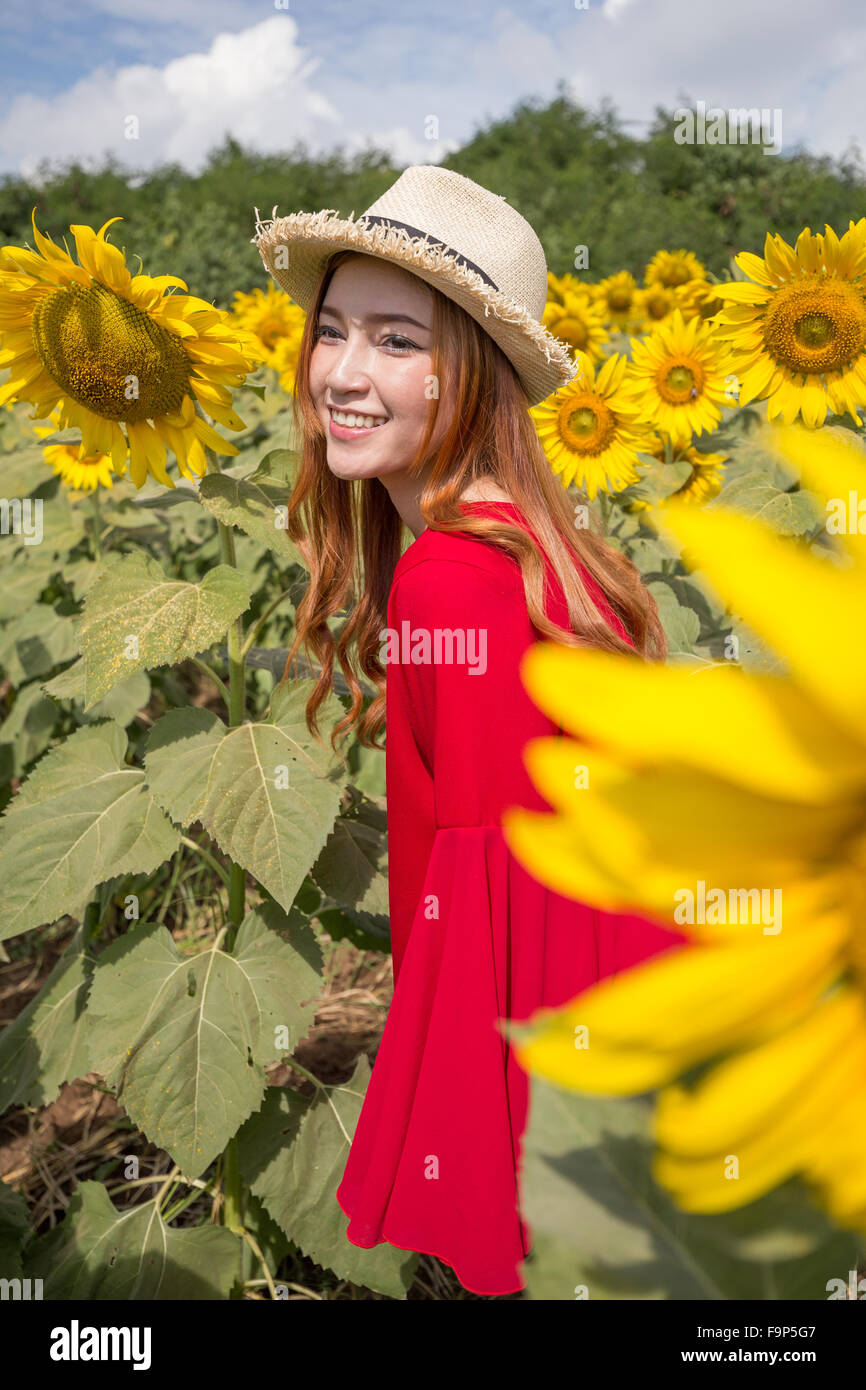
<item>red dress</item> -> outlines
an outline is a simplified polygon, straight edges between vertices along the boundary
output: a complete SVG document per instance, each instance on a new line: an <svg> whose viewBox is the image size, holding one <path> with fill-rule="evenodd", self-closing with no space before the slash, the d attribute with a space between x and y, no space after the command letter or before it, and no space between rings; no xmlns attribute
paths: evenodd
<svg viewBox="0 0 866 1390"><path fill-rule="evenodd" d="M559 1007L594 982L683 942L684 938L638 915L609 913L559 895L533 879L510 853L501 831L501 813L509 804L547 812L553 809L533 786L520 756L528 739L562 731L534 705L518 677L519 659L540 635L529 619L519 567L510 556L473 536L427 530L404 552L395 569L388 605L388 626L398 634L459 628L467 637L467 659L416 664L403 655L387 664L386 757L390 919L395 991L337 1197L349 1221L346 1238L366 1249L385 1240L400 1248L433 1254L452 1266L462 1286L477 1294L500 1295L526 1287L518 1266L531 1245L531 1231L519 1211L521 1139L528 1117L528 1078L494 1024L497 1018L527 1019L540 1007ZM560 584L545 557L548 580L546 612L568 630L567 608ZM626 631L582 566L583 581L606 620L624 637ZM530 531L515 504L461 503L464 508L506 507L509 517ZM469 633L486 630L486 669L481 672L483 646L469 646Z"/></svg>

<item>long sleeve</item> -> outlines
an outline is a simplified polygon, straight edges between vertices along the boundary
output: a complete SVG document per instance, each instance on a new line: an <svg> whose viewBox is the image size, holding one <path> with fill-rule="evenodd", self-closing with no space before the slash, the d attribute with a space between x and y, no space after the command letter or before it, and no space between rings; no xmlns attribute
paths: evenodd
<svg viewBox="0 0 866 1390"><path fill-rule="evenodd" d="M337 1200L351 1218L346 1236L363 1247L386 1240L402 1248L427 1251L452 1264L463 1286L482 1294L504 1294L524 1287L519 1270L532 1236L520 1209L521 1138L528 1115L528 1081L498 1027L498 1019L527 1019L540 1007L558 1007L599 979L677 943L676 936L637 917L612 914L561 897L532 879L508 850L501 828L501 813L508 804L549 811L522 765L526 740L558 731L529 698L519 678L520 658L537 635L528 616L519 569L508 556L466 536L425 533L398 566L387 615L392 647L387 664L387 787L391 924L395 993Z"/></svg>

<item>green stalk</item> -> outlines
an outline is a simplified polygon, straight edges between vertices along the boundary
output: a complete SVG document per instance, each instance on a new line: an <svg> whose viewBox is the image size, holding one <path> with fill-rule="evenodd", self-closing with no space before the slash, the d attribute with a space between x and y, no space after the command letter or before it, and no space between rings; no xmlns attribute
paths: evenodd
<svg viewBox="0 0 866 1390"><path fill-rule="evenodd" d="M230 624L227 634L229 669L228 709L230 728L239 727L245 720L246 685L243 620L239 617ZM244 1229L244 1193L239 1164L237 1137L229 1141L223 1155L224 1224L240 1235ZM238 928L244 916L246 872L242 866L230 860L228 894L228 920L224 948L228 954L232 951ZM221 563L237 568L233 529L218 521ZM221 472L216 455L206 447L208 473ZM238 1284L242 1284L242 1250L239 1256Z"/></svg>
<svg viewBox="0 0 866 1390"><path fill-rule="evenodd" d="M92 536L94 559L97 563L101 561L101 543L102 521L99 499L99 485L93 491L91 500L93 516L92 521Z"/></svg>

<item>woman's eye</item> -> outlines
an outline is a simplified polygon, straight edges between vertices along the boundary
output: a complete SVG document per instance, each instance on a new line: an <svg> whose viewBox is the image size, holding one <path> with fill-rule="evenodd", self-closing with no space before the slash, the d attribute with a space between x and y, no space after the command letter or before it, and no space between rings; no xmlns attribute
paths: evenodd
<svg viewBox="0 0 866 1390"><path fill-rule="evenodd" d="M418 346L407 338L400 335L389 335L384 341L387 343L391 343L396 345L394 350L403 352L414 349Z"/></svg>
<svg viewBox="0 0 866 1390"><path fill-rule="evenodd" d="M316 327L314 334L314 340L317 340L326 333L333 332L337 332L330 326L325 325Z"/></svg>

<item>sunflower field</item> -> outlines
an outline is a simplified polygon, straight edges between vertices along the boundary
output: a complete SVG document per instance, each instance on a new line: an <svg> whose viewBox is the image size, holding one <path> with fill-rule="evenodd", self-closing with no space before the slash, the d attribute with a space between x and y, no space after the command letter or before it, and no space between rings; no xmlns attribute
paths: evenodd
<svg viewBox="0 0 866 1390"><path fill-rule="evenodd" d="M75 1082L114 1103L104 1142L80 1166L64 1213L45 1199L52 1158L27 1194L0 1183L3 1276L43 1279L45 1297L101 1299L280 1298L314 1284L322 1297L407 1298L420 1257L386 1244L365 1251L349 1243L335 1193L371 1069L363 1048L328 1082L300 1062L343 951L388 966L387 855L383 757L355 743L340 758L308 735L303 712L318 672L282 680L308 564L286 533L286 506L298 457L288 409L304 314L273 286L238 293L221 309L172 274L132 273L114 223L40 229L32 218L32 243L0 247L0 451L4 491L0 587L0 943L9 968L55 958L26 1005L0 1033L0 1111L26 1125ZM765 882L784 888L784 930L709 922L694 933L699 949L607 982L540 1023L513 1029L534 1087L525 1172L527 1211L537 1241L526 1271L530 1298L575 1298L574 1280L604 1298L826 1298L827 1271L857 1270L866 1223L866 958L862 936L866 674L856 633L866 591L866 469L861 438L866 397L866 219L737 254L722 280L686 248L658 249L639 278L625 269L595 280L551 273L544 323L573 348L580 375L531 412L550 464L573 500L577 526L593 515L640 571L658 606L671 648L667 665L649 666L543 644L524 671L532 699L574 733L590 731L593 754L566 738L532 746L532 774L556 815L512 811L506 828L512 850L539 879L582 900L669 916L676 887L697 877L726 888ZM349 692L340 679L319 717L327 730L341 717ZM589 764L589 788L574 791L574 762ZM574 1041L583 1026L597 1039L591 1052Z"/></svg>

